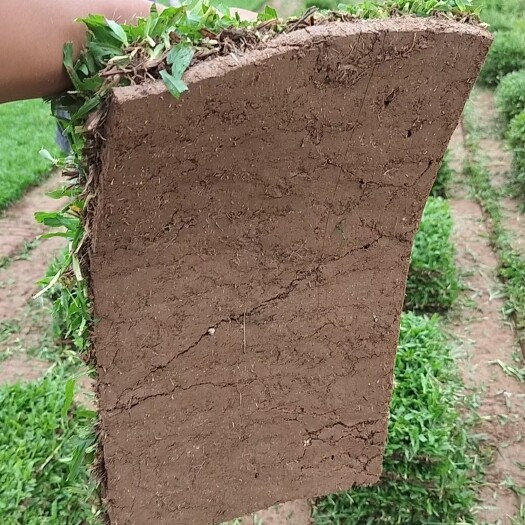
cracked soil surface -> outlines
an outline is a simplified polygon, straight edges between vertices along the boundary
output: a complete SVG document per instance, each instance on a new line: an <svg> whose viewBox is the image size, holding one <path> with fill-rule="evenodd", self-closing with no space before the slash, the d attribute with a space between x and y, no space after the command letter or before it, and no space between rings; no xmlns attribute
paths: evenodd
<svg viewBox="0 0 525 525"><path fill-rule="evenodd" d="M216 524L283 501L318 496L377 481L381 471L399 323L413 237L440 162L490 43L489 35L481 29L449 21L398 19L383 21L317 26L278 37L264 48L199 64L186 73L190 91L179 103L156 84L116 90L107 125L92 242L91 267L95 313L94 337L108 512L113 524Z"/></svg>

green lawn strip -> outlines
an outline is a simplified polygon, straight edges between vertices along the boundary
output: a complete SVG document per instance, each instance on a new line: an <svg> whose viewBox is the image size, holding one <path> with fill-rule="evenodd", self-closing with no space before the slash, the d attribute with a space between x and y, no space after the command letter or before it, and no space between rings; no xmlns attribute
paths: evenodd
<svg viewBox="0 0 525 525"><path fill-rule="evenodd" d="M479 78L480 83L492 87L497 86L503 77L512 72L522 70L525 66L525 3L521 0L475 0L474 4L480 9L482 20L489 25L489 29L495 34L495 39Z"/></svg>
<svg viewBox="0 0 525 525"><path fill-rule="evenodd" d="M501 208L501 193L494 188L491 181L492 175L487 168L479 144L479 132L477 128L473 105L469 101L465 112L464 123L467 136L467 144L468 154L465 161L465 171L470 188L473 195L479 203L489 221L490 231L490 241L499 258L498 274L503 283L503 288L506 299L504 308L507 315L514 319L515 324L522 347L525 348L525 260L520 253L513 249L510 237L504 226Z"/></svg>
<svg viewBox="0 0 525 525"><path fill-rule="evenodd" d="M525 28L525 20L523 17L525 14L525 5L522 0L475 0L475 5L481 8L481 16L484 22L488 24L491 31L499 32L512 30L516 28Z"/></svg>
<svg viewBox="0 0 525 525"><path fill-rule="evenodd" d="M451 166L450 161L450 151L447 150L439 169L437 177L431 191L431 195L435 197L440 197L447 198L450 189L450 185L453 178L454 171Z"/></svg>
<svg viewBox="0 0 525 525"><path fill-rule="evenodd" d="M507 132L506 137L512 152L513 157L513 161L510 184L510 192L514 197L520 199L525 205L525 109L512 119Z"/></svg>
<svg viewBox="0 0 525 525"><path fill-rule="evenodd" d="M503 77L496 91L496 103L500 116L500 120L504 127L504 135L512 152L513 162L509 186L510 194L525 203L525 69L508 74Z"/></svg>
<svg viewBox="0 0 525 525"><path fill-rule="evenodd" d="M50 164L39 155L39 149L44 148L56 153L57 149L55 145L55 120L50 114L49 105L37 100L0 104L0 211L21 197L28 188L41 182L50 172Z"/></svg>
<svg viewBox="0 0 525 525"><path fill-rule="evenodd" d="M388 442L381 481L377 486L357 489L320 499L315 504L314 516L316 525L368 525L385 524L398 525L413 524L424 525L474 523L473 511L476 501L476 486L482 475L482 463L477 444L469 435L471 425L466 421L465 408L461 403L463 388L451 350L437 317L430 318L407 312L402 318L400 338L396 360L394 396L392 400Z"/></svg>
<svg viewBox="0 0 525 525"><path fill-rule="evenodd" d="M72 404L71 382L68 389L63 374L55 371L36 382L0 387L0 524L5 525L80 525L100 524L96 510L98 505L93 484L89 481L87 471L83 468L75 479L69 480L70 463L79 441L84 439L85 429L93 419L93 413Z"/></svg>
<svg viewBox="0 0 525 525"><path fill-rule="evenodd" d="M413 247L405 300L405 309L421 312L443 312L451 308L459 296L461 289L458 272L454 260L455 250L452 240L452 233L453 223L449 205L447 201L440 197L430 197L424 211L419 231L416 236Z"/></svg>
<svg viewBox="0 0 525 525"><path fill-rule="evenodd" d="M497 33L493 44L489 52L484 66L481 72L479 79L482 84L492 87L497 86L503 77L511 72L518 71L525 68L525 34L522 29L518 29L505 32Z"/></svg>
<svg viewBox="0 0 525 525"><path fill-rule="evenodd" d="M496 91L496 103L500 114L505 125L508 126L513 119L525 109L525 69L508 74L503 77Z"/></svg>

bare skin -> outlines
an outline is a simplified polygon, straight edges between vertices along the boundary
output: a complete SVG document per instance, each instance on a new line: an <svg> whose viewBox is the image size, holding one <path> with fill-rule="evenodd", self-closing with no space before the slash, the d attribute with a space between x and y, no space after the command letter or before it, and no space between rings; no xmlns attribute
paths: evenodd
<svg viewBox="0 0 525 525"><path fill-rule="evenodd" d="M99 13L120 22L132 22L136 17L147 16L152 4L147 0L37 0L18 0L12 3L0 19L0 103L17 100L56 95L70 88L70 83L62 64L63 43L73 42L76 54L81 51L85 38L85 28L74 20L92 13ZM252 19L256 14L243 10L237 10L245 19Z"/></svg>

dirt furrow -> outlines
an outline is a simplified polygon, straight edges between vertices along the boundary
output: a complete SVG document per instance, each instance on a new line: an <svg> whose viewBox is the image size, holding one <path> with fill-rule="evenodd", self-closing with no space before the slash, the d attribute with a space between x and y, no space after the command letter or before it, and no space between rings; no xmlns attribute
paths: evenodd
<svg viewBox="0 0 525 525"><path fill-rule="evenodd" d="M494 448L494 461L488 473L487 482L480 494L482 505L478 518L489 523L511 524L509 516L515 516L518 501L514 493L502 484L508 477L525 486L525 472L519 467L519 462L523 462L523 431L525 419L525 385L506 375L498 363L511 364L517 350L512 327L501 315L503 302L499 293L500 286L495 273L498 262L488 242L488 234L480 207L476 203L466 200L455 200L451 202L455 226L455 243L457 247L457 263L460 268L468 268L471 273L465 280L473 307L464 309L460 320L453 327L453 332L461 343L461 349L466 358L460 362L466 385L482 391L482 401L478 411L481 419L480 431L488 436L489 442Z"/></svg>
<svg viewBox="0 0 525 525"><path fill-rule="evenodd" d="M21 311L28 303L38 288L36 283L44 276L51 262L65 245L62 239L50 239L40 243L26 258L15 260L5 268L0 270L0 322L18 317Z"/></svg>
<svg viewBox="0 0 525 525"><path fill-rule="evenodd" d="M32 242L39 235L45 231L45 228L35 222L34 215L35 211L54 211L60 209L64 202L51 199L46 193L58 187L60 183L60 174L54 174L41 185L28 191L24 198L11 206L6 210L4 214L0 214L0 261L4 261L15 256L21 252L26 244Z"/></svg>
<svg viewBox="0 0 525 525"><path fill-rule="evenodd" d="M46 307L32 303L32 297L38 289L37 283L45 274L52 260L65 245L63 239L37 240L38 235L44 232L44 227L36 223L34 217L35 211L53 211L61 208L65 202L51 199L44 194L60 185L60 175L52 175L43 185L30 190L22 200L9 207L0 220L0 384L11 383L20 380L33 380L41 376L49 366L48 362L27 357L20 349L26 349L38 344L42 338L42 334L48 330L49 319ZM15 353L6 358L6 353Z"/></svg>
<svg viewBox="0 0 525 525"><path fill-rule="evenodd" d="M37 237L45 231L45 227L35 222L34 215L35 211L55 211L64 206L64 200L53 200L45 194L60 185L60 174L54 174L43 185L30 190L23 199L9 207L0 221L0 289L0 322L18 317L22 309L26 306L37 289L36 282L44 276L51 261L65 244L62 239L53 239L42 241L36 241Z"/></svg>
<svg viewBox="0 0 525 525"><path fill-rule="evenodd" d="M490 244L489 232L479 205L468 198L468 185L462 174L466 151L462 130L458 130L451 144L453 166L457 175L453 190L455 198L451 203L455 226L455 241L458 267L465 269L469 272L465 277L469 302L452 326L452 331L461 343L462 358L460 365L467 386L481 391L481 403L478 410L480 418L479 431L486 436L493 451L493 461L487 473L486 482L480 492L480 509L477 520L484 523L503 525L510 525L518 510L519 500L510 487L512 482L521 487L525 486L523 429L525 424L525 385L505 373L503 367L516 365L515 359L520 355L512 325L502 314L503 303L501 285L497 277L498 260ZM482 135L480 147L486 157L487 167L494 176L493 181L495 187L503 188L510 168L510 158L495 130L496 114L493 102L488 93L481 98L475 97L475 114L480 116L479 124Z"/></svg>

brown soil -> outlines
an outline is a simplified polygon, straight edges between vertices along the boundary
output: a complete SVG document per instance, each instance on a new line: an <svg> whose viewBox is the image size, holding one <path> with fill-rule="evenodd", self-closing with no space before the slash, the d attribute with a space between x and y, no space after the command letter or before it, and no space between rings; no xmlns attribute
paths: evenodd
<svg viewBox="0 0 525 525"><path fill-rule="evenodd" d="M279 37L263 49L196 65L185 77L191 90L182 103L171 98L160 84L117 89L111 108L98 195L91 263L95 313L94 337L109 516L114 524L214 524L283 501L316 496L376 481L380 475L401 309L413 237L442 156L489 45L489 35L479 28L439 20L396 20L318 26Z"/></svg>
<svg viewBox="0 0 525 525"><path fill-rule="evenodd" d="M0 260L15 256L21 251L25 244L31 242L40 234L49 231L45 227L36 223L34 217L35 211L49 211L58 210L64 203L61 201L54 201L44 194L57 188L60 182L60 174L56 173L44 182L41 186L33 188L27 192L23 199L9 207L4 213L0 215Z"/></svg>
<svg viewBox="0 0 525 525"><path fill-rule="evenodd" d="M502 483L511 478L518 486L525 487L525 472L519 465L525 461L523 434L525 419L525 385L506 375L496 361L510 365L515 364L513 358L517 350L515 336L512 327L503 317L501 312L503 304L500 291L501 286L496 277L498 261L489 243L488 233L479 204L464 199L466 184L460 177L455 188L462 187L459 192L460 200L451 201L454 216L458 266L473 272L465 278L474 308L462 311L463 317L454 328L455 335L459 338L467 358L462 364L465 382L474 389L482 388L482 401L478 411L481 418L479 431L488 437L490 445L494 448L494 460L487 477L487 483L480 492L481 509L478 515L479 522L503 525L510 525L512 516L516 515L518 501L516 495ZM495 139L490 145L486 141L482 149L486 157L488 170L501 176L508 170L509 164L502 164L502 143ZM481 97L473 97L475 114L485 116L484 125L493 129L494 121L487 118L488 113L494 116L492 100L485 94ZM459 138L451 147L460 157L464 155L464 146ZM461 173L461 166L457 166L457 174ZM496 185L503 182L497 177Z"/></svg>
<svg viewBox="0 0 525 525"><path fill-rule="evenodd" d="M503 303L498 294L500 285L495 274L498 262L487 240L488 232L485 226L480 207L472 201L452 201L452 210L456 227L455 238L458 253L457 262L459 267L468 269L473 273L466 278L470 298L474 304L474 309L464 309L463 318L453 331L462 343L461 350L467 354L467 360L462 363L465 381L472 388L482 388L483 400L478 412L482 419L479 430L488 436L491 444L494 448L494 462L489 471L486 485L480 493L482 508L478 516L481 522L510 524L509 516L515 515L517 500L513 492L500 485L509 476L521 486L525 486L525 473L517 463L525 461L523 431L525 421L525 385L508 377L495 362L499 360L507 364L513 364L513 353L516 349L513 329L502 317L501 310Z"/></svg>
<svg viewBox="0 0 525 525"><path fill-rule="evenodd" d="M0 260L7 258L11 259L0 270L0 322L16 318L20 315L21 310L26 306L37 289L36 283L44 276L49 265L60 249L65 245L63 239L53 239L37 243L37 246L21 257L27 243L34 242L37 236L49 230L37 223L34 218L35 211L51 211L58 210L64 205L63 201L53 200L44 194L49 191L58 187L60 182L60 176L56 174L46 181L42 186L30 190L24 198L10 207L0 220Z"/></svg>
<svg viewBox="0 0 525 525"><path fill-rule="evenodd" d="M62 239L51 239L38 244L38 246L29 254L27 259L16 260L6 268L0 270L0 282L2 285L0 288L0 322L18 317L23 309L31 301L33 296L38 290L37 282L45 275L50 263L65 245ZM0 232L0 243L3 236Z"/></svg>
<svg viewBox="0 0 525 525"><path fill-rule="evenodd" d="M0 342L0 354L23 348L31 348L36 341L41 341L42 333L48 329L49 319L46 315L45 326L41 325L41 316L34 312L31 303L33 294L38 290L37 283L44 275L52 259L65 244L62 240L54 239L37 243L35 248L27 251L27 244L34 242L38 235L48 230L35 222L34 213L38 210L52 211L60 209L65 203L50 199L45 193L57 187L61 177L56 173L41 186L30 190L23 199L10 207L0 219L0 260L4 260L4 266L0 270L0 323L13 322L20 326L20 330ZM0 361L0 384L10 383L20 380L34 380L41 376L50 365L46 362L21 355L14 355Z"/></svg>
<svg viewBox="0 0 525 525"><path fill-rule="evenodd" d="M6 360L0 361L0 387L6 384L11 384L21 380L26 381L36 380L43 375L50 365L49 362L33 359L22 356L12 356Z"/></svg>

